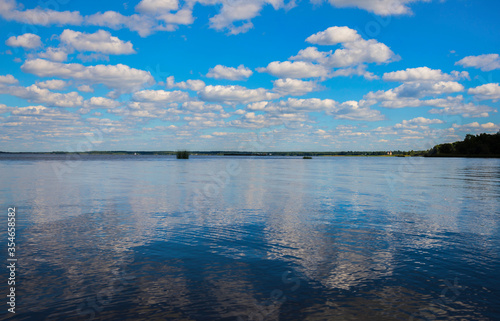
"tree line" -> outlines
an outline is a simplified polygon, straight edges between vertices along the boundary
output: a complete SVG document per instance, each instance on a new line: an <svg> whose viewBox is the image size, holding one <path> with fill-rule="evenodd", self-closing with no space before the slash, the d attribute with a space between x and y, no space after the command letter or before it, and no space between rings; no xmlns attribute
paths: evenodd
<svg viewBox="0 0 500 321"><path fill-rule="evenodd" d="M488 134L484 133L476 135L468 134L466 135L464 140L451 143L440 144L435 146L426 153L425 156L432 157L500 157L500 131L495 134Z"/></svg>

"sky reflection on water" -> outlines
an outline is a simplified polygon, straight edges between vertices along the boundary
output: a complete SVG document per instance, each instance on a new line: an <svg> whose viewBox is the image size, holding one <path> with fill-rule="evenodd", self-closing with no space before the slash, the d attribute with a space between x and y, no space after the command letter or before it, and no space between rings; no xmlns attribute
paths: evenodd
<svg viewBox="0 0 500 321"><path fill-rule="evenodd" d="M456 319L491 320L500 318L498 293L500 286L497 276L499 266L500 161L493 159L430 159L418 158L328 157L309 160L286 158L193 157L186 162L167 157L84 156L72 171L58 177L53 170L65 156L25 157L18 159L0 159L0 171L2 178L0 202L5 210L10 204L18 207L18 251L21 281L18 287L18 319L75 320L145 319L206 320L320 320L333 319L356 320Z"/></svg>

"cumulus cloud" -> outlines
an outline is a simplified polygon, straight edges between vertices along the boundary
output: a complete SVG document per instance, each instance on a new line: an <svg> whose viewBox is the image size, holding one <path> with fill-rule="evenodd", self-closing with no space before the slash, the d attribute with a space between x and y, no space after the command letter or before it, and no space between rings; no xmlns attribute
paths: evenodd
<svg viewBox="0 0 500 321"><path fill-rule="evenodd" d="M18 83L18 80L13 76L9 74L4 76L0 75L0 84L14 84Z"/></svg>
<svg viewBox="0 0 500 321"><path fill-rule="evenodd" d="M440 70L433 69L426 67L420 67L416 68L410 68L403 70L393 72L385 73L383 76L383 80L388 81L404 82L427 81L450 81L462 78L468 79L469 77L468 72L453 72L452 74L448 74L444 73Z"/></svg>
<svg viewBox="0 0 500 321"><path fill-rule="evenodd" d="M432 125L433 124L441 124L445 123L441 120L437 119L430 119L422 117L417 117L410 120L403 120L402 122L395 125L394 128L398 129L400 128L404 128L415 129L424 126Z"/></svg>
<svg viewBox="0 0 500 321"><path fill-rule="evenodd" d="M372 63L380 64L398 60L399 56L395 55L389 47L373 39L367 40L363 39L356 31L347 27L331 27L323 31L319 32L308 37L306 41L314 44L325 45L341 45L339 49L327 51L320 51L315 47L310 47L300 50L298 54L289 58L292 61L280 62L276 61L271 63L265 68L258 68L258 72L267 72L275 76L283 78L320 78L357 75L361 75L370 80L378 78L373 74L366 71L367 64Z"/></svg>
<svg viewBox="0 0 500 321"><path fill-rule="evenodd" d="M277 102L270 102L266 101L258 102L248 105L246 109L253 112L260 111L276 115L291 114L299 114L304 115L311 112L323 112L337 119L359 120L370 121L376 121L384 119L383 115L378 111L370 108L370 102L364 100L358 101L348 101L343 103L339 103L331 99L323 99L313 98L303 99L290 98Z"/></svg>
<svg viewBox="0 0 500 321"><path fill-rule="evenodd" d="M42 82L36 82L36 85L41 88L44 88L52 90L60 90L64 89L67 85L66 81L55 79L53 80L49 80Z"/></svg>
<svg viewBox="0 0 500 321"><path fill-rule="evenodd" d="M293 62L287 61L283 62L275 61L270 63L264 68L258 68L257 71L262 72L266 72L274 76L282 78L322 78L328 76L328 69L323 66L310 63L311 62L297 61Z"/></svg>
<svg viewBox="0 0 500 321"><path fill-rule="evenodd" d="M178 10L178 0L143 0L136 6L136 10L140 13L127 16L115 11L100 12L87 16L81 16L78 11L59 11L41 8L22 10L15 0L0 0L0 16L7 20L19 22L32 25L41 25L45 26L54 25L72 25L79 26L83 24L118 29L126 28L130 30L138 32L142 37L146 37L156 31L173 31L180 24L191 24L194 20L192 16L192 8L196 1L188 1L187 7L172 13L171 10ZM211 6L218 3L212 1Z"/></svg>
<svg viewBox="0 0 500 321"><path fill-rule="evenodd" d="M315 91L322 89L316 82L312 81L305 81L297 79L286 78L284 79L280 79L273 81L273 91L274 91L283 95L288 95L299 96Z"/></svg>
<svg viewBox="0 0 500 321"><path fill-rule="evenodd" d="M220 79L237 80L243 80L251 76L254 73L250 70L243 65L238 66L238 68L231 67L227 67L222 65L218 65L210 69L206 76L210 78Z"/></svg>
<svg viewBox="0 0 500 321"><path fill-rule="evenodd" d="M91 86L87 85L82 85L77 87L78 90L84 92L94 92L94 90Z"/></svg>
<svg viewBox="0 0 500 321"><path fill-rule="evenodd" d="M171 31L175 30L175 26L178 25L189 25L193 23L194 22L194 18L192 14L192 9L188 8L184 8L174 13L166 13L161 15L157 17L158 19L163 21L168 24L166 28L167 30Z"/></svg>
<svg viewBox="0 0 500 321"><path fill-rule="evenodd" d="M219 111L219 112L223 111L223 110L222 106L215 104L206 104L205 102L201 101L187 101L182 104L182 110L192 112L196 112L201 113L199 112L215 111Z"/></svg>
<svg viewBox="0 0 500 321"><path fill-rule="evenodd" d="M94 33L86 33L65 29L60 36L61 42L67 46L78 51L85 52L83 51L99 52L105 54L112 54L116 55L127 54L132 54L136 53L131 42L125 42L116 37L113 37L108 31L100 30Z"/></svg>
<svg viewBox="0 0 500 321"><path fill-rule="evenodd" d="M219 86L221 85L214 86L210 85L203 88L198 94L200 98L205 101L215 102L236 103L247 103L257 101L277 99L280 96L276 93L272 93L267 90L263 88L254 89L250 89L240 86Z"/></svg>
<svg viewBox="0 0 500 321"><path fill-rule="evenodd" d="M259 128L268 128L268 127L284 125L288 128L299 128L304 126L310 119L304 114L287 113L275 114L257 114L254 112L247 112L239 119L233 120L228 123L228 125L233 127L254 129Z"/></svg>
<svg viewBox="0 0 500 321"><path fill-rule="evenodd" d="M460 65L466 67L472 67L480 69L483 71L491 71L496 69L500 69L500 58L499 54L483 54L485 55L474 56L470 56L466 57L455 63L455 65Z"/></svg>
<svg viewBox="0 0 500 321"><path fill-rule="evenodd" d="M491 83L469 89L468 93L476 96L474 97L479 100L500 100L500 84L498 83Z"/></svg>
<svg viewBox="0 0 500 321"><path fill-rule="evenodd" d="M394 108L413 107L411 103L418 98L422 98L428 96L440 96L438 95L460 92L464 90L464 86L456 82L450 81L440 81L436 82L411 82L405 83L396 88L384 91L371 92L365 95L365 99L385 102L382 105L383 107Z"/></svg>
<svg viewBox="0 0 500 321"><path fill-rule="evenodd" d="M14 115L29 116L45 116L47 117L60 116L63 114L58 111L44 106L39 105L37 106L17 107L12 110L12 114Z"/></svg>
<svg viewBox="0 0 500 321"><path fill-rule="evenodd" d="M294 2L293 1L286 5L283 0L258 0L254 1L242 0L227 1L201 0L196 1L204 5L222 4L222 7L217 15L210 18L210 27L216 30L227 30L231 34L236 35L234 34L244 33L253 28L252 19L257 16L265 5L271 4L276 10L280 8L290 8L294 6Z"/></svg>
<svg viewBox="0 0 500 321"><path fill-rule="evenodd" d="M43 103L49 106L60 107L74 107L81 106L83 102L83 98L77 92L63 93L65 94L52 92L47 89L38 87L37 85L32 85L28 87L16 86L0 87L0 93L12 95L21 98L38 103Z"/></svg>
<svg viewBox="0 0 500 321"><path fill-rule="evenodd" d="M173 11L177 10L179 6L178 4L178 0L143 0L134 8L139 12L151 14L156 14L159 12L164 12Z"/></svg>
<svg viewBox="0 0 500 321"><path fill-rule="evenodd" d="M99 12L85 17L86 24L91 25L111 28L112 29L119 29L126 28L130 30L138 32L141 37L145 37L151 34L155 31L164 29L158 23L155 18L145 15L134 14L130 16L126 16L114 11L107 11L103 13Z"/></svg>
<svg viewBox="0 0 500 321"><path fill-rule="evenodd" d="M4 104L0 104L0 114L3 114L11 111L12 109L12 107L9 107Z"/></svg>
<svg viewBox="0 0 500 321"><path fill-rule="evenodd" d="M330 45L335 45L340 44L342 48L335 50L335 52L317 52L320 54L316 61L327 66L336 68L353 66L365 63L384 63L399 59L386 45L373 39L367 40L363 39L356 31L347 27L331 27L326 30L315 34L305 40L313 44ZM314 49L309 49L313 51Z"/></svg>
<svg viewBox="0 0 500 321"><path fill-rule="evenodd" d="M188 25L193 23L194 19L192 15L193 8L197 3L209 6L216 6L220 8L216 15L212 16L209 20L210 27L219 31L226 31L230 34L244 33L253 28L252 19L259 15L264 6L270 5L276 10L283 8L287 10L295 6L295 1L290 1L286 4L284 0L258 0L254 1L244 0L188 0L183 3L183 7L179 8L179 0L141 0L134 9L139 13L127 16L115 11L100 12L87 16L81 16L78 11L59 11L41 8L29 9L24 10L15 0L0 0L0 16L6 19L28 24L39 25L80 25L84 24L118 29L125 28L138 32L143 38L157 31L174 31L178 25ZM369 0L329 0L330 4L337 7L356 7L382 15L391 15L408 14L412 12L407 5L412 2L425 1L430 0L379 0L375 1ZM313 2L320 2L323 0L313 0Z"/></svg>
<svg viewBox="0 0 500 321"><path fill-rule="evenodd" d="M101 83L108 87L121 91L129 91L147 85L154 84L154 80L150 73L145 71L133 68L123 64L113 65L104 65L86 66L74 63L67 64L49 61L42 59L27 60L21 67L23 72L31 73L41 77L58 77L68 79L72 79L84 81L93 84Z"/></svg>
<svg viewBox="0 0 500 321"><path fill-rule="evenodd" d="M52 61L59 62L63 62L67 60L68 53L65 49L61 48L58 48L50 47L44 52L38 53L38 57L43 58L45 58Z"/></svg>
<svg viewBox="0 0 500 321"><path fill-rule="evenodd" d="M174 76L169 76L167 79L166 87L170 89L173 88L187 89L191 90L196 91L202 90L205 86L205 83L201 80L189 80L176 83L175 80Z"/></svg>
<svg viewBox="0 0 500 321"><path fill-rule="evenodd" d="M382 16L411 14L412 12L408 5L409 4L415 2L428 2L431 0L379 0L375 1L371 0L327 0L333 6L341 8L348 7L355 7L369 11ZM322 0L316 0L315 2L322 2Z"/></svg>
<svg viewBox="0 0 500 321"><path fill-rule="evenodd" d="M464 131L483 132L485 131L490 132L498 132L500 129L500 124L495 124L491 122L481 124L477 122L472 122L472 123L460 125L454 123L451 127L459 131Z"/></svg>
<svg viewBox="0 0 500 321"><path fill-rule="evenodd" d="M164 103L173 102L183 102L189 99L189 95L185 92L181 91L175 91L153 90L143 90L133 94L133 99L137 101L148 102L160 102Z"/></svg>
<svg viewBox="0 0 500 321"><path fill-rule="evenodd" d="M432 114L461 115L464 117L488 117L490 112L496 111L494 108L483 105L477 105L471 102L468 103L464 102L464 97L461 95L454 97L449 96L445 98L421 99L427 96L438 96L442 94L448 94L463 91L463 86L455 82L427 82L417 83L408 82L396 88L385 91L370 92L364 96L365 99L374 103L379 102L381 107L390 108L423 107L438 107L429 111Z"/></svg>
<svg viewBox="0 0 500 321"><path fill-rule="evenodd" d="M332 51L327 52L319 51L317 47L308 47L308 48L300 50L296 56L293 56L289 58L290 60L303 61L313 62L318 61L324 61L327 56L332 54Z"/></svg>
<svg viewBox="0 0 500 321"><path fill-rule="evenodd" d="M370 108L370 102L362 100L360 101L348 101L341 104L340 105L338 110L332 114L336 119L340 119L372 121L380 121L386 118L378 111Z"/></svg>
<svg viewBox="0 0 500 321"><path fill-rule="evenodd" d="M33 49L41 46L42 45L41 38L37 35L29 33L25 33L25 34L15 37L17 36L12 36L6 40L6 45L13 47L22 47L28 49Z"/></svg>
<svg viewBox="0 0 500 321"><path fill-rule="evenodd" d="M324 31L319 32L308 37L306 41L313 44L324 45L334 45L342 43L347 43L352 42L359 41L361 38L357 31L346 27L339 27L335 26L329 28Z"/></svg>
<svg viewBox="0 0 500 321"><path fill-rule="evenodd" d="M252 111L264 111L270 113L298 113L321 112L334 113L338 108L338 103L334 100L330 99L326 99L310 98L306 99L288 98L287 100L283 100L276 102L263 101L254 103L248 105L246 109Z"/></svg>
<svg viewBox="0 0 500 321"><path fill-rule="evenodd" d="M239 119L228 122L232 126L246 128L260 128L283 125L288 128L302 128L313 122L308 115L312 112L322 112L336 119L343 119L361 121L377 121L385 119L379 111L371 109L369 102L363 101L348 101L343 103L339 103L330 99L319 99L315 98L307 99L302 99L290 98L286 100L277 102L271 102L265 101L253 103L247 106L246 110L249 110ZM256 112L264 112L259 114Z"/></svg>
<svg viewBox="0 0 500 321"><path fill-rule="evenodd" d="M84 109L85 108L114 108L119 106L122 104L119 102L108 98L102 97L91 97L89 100L85 100L83 104Z"/></svg>
<svg viewBox="0 0 500 321"><path fill-rule="evenodd" d="M434 114L461 115L464 117L476 118L477 117L488 117L490 112L497 112L494 108L484 105L477 105L471 102L465 102L463 97L464 96L460 95L456 97L439 98L437 99L425 100L421 101L421 106L427 106L438 107L430 110L429 113Z"/></svg>
<svg viewBox="0 0 500 321"><path fill-rule="evenodd" d="M48 26L49 25L79 25L83 22L83 18L78 11L58 11L40 8L21 10L21 6L14 0L0 0L0 16L9 21L14 21L27 24Z"/></svg>

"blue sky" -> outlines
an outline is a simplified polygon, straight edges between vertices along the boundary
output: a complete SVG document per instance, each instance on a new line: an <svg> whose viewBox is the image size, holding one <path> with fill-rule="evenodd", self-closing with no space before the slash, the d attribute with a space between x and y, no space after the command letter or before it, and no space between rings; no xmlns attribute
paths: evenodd
<svg viewBox="0 0 500 321"><path fill-rule="evenodd" d="M309 151L427 149L438 143L460 140L468 133L494 133L500 130L499 102L500 98L500 23L497 16L500 8L498 2L475 0L322 0L302 1L264 0L166 0L118 1L42 0L36 3L11 0L0 0L0 151L170 150L184 149L199 150Z"/></svg>

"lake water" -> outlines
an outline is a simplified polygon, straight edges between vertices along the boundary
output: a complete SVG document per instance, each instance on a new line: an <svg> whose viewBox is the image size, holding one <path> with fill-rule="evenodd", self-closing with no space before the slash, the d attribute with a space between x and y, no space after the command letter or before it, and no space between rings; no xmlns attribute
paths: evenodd
<svg viewBox="0 0 500 321"><path fill-rule="evenodd" d="M223 157L193 156L188 160L178 160L170 156L132 156L0 155L0 200L6 243L7 211L9 206L16 206L16 253L17 257L16 320L500 320L500 159L460 159L369 157L317 157L311 160L289 157ZM2 269L2 293L7 293L8 270ZM0 319L12 318L3 302ZM2 247L2 260L6 263L7 243Z"/></svg>

